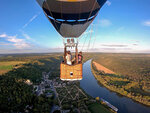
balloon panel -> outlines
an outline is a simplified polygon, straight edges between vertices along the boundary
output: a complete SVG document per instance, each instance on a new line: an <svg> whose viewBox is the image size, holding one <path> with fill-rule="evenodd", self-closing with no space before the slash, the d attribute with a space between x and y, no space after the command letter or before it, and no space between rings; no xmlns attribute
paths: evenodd
<svg viewBox="0 0 150 113"><path fill-rule="evenodd" d="M96 16L98 12L103 5L106 1L107 0L37 0L37 1L40 5L44 11L46 16L47 16L50 21L58 32L64 37L78 37L85 31Z"/></svg>

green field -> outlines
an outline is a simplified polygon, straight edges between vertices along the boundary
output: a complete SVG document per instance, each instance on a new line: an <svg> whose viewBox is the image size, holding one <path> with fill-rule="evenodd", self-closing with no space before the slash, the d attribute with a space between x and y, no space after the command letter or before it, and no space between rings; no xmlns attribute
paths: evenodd
<svg viewBox="0 0 150 113"><path fill-rule="evenodd" d="M111 112L102 105L98 103L95 103L89 106L89 111L90 109L91 113L113 113Z"/></svg>
<svg viewBox="0 0 150 113"><path fill-rule="evenodd" d="M10 70L14 67L11 65L7 65L9 66L0 66L0 70Z"/></svg>
<svg viewBox="0 0 150 113"><path fill-rule="evenodd" d="M123 75L129 78L129 79L138 80L143 80L150 81L150 55L148 54L95 54L95 58L94 56L93 60L108 68L118 74Z"/></svg>
<svg viewBox="0 0 150 113"><path fill-rule="evenodd" d="M19 65L26 63L27 62L19 61L3 61L1 62L0 63L0 75L5 73L13 69L14 68L18 68ZM11 57L10 56L10 58L11 58ZM8 59L9 59L9 58L8 57Z"/></svg>

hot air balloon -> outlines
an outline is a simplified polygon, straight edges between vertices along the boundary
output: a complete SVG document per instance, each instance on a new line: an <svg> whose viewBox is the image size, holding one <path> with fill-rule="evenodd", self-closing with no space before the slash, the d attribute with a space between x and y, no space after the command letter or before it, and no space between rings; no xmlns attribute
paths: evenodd
<svg viewBox="0 0 150 113"><path fill-rule="evenodd" d="M82 62L79 63L78 48L78 39L82 34L88 27L90 25L97 15L99 11L106 1L107 0L37 0L37 1L43 10L45 14L48 19L52 24L59 34L63 37L64 47L64 60L60 65L60 79L63 80L81 80L82 78ZM74 64L70 63L70 64L71 65L67 64L66 58L66 54L67 48L75 48L75 59Z"/></svg>

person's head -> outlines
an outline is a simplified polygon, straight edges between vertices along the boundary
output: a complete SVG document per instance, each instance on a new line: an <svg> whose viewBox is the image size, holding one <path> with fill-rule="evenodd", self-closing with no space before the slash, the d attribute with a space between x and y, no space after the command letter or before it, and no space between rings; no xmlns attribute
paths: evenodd
<svg viewBox="0 0 150 113"><path fill-rule="evenodd" d="M71 54L70 51L67 51L67 54Z"/></svg>
<svg viewBox="0 0 150 113"><path fill-rule="evenodd" d="M80 50L79 55L82 55L82 52Z"/></svg>

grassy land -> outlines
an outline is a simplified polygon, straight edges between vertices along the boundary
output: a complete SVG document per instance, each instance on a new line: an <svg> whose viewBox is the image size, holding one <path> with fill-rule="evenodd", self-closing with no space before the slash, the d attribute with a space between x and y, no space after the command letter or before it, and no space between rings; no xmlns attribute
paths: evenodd
<svg viewBox="0 0 150 113"><path fill-rule="evenodd" d="M27 62L19 61L2 61L4 62L0 62L0 75L5 73L11 70L16 67L16 68L20 65L25 63Z"/></svg>
<svg viewBox="0 0 150 113"><path fill-rule="evenodd" d="M102 105L98 103L95 103L88 106L88 107L91 112L92 113L111 113L109 110Z"/></svg>
<svg viewBox="0 0 150 113"><path fill-rule="evenodd" d="M142 81L140 80L147 82L145 81L150 81L150 55L148 54L96 54L93 60L102 65L108 68L118 74L123 75L135 81L140 81L138 80Z"/></svg>
<svg viewBox="0 0 150 113"><path fill-rule="evenodd" d="M118 75L120 75L126 78L130 81L133 81L137 83L138 87L142 90L150 93L150 61L150 54L95 54L95 58L94 56L93 60L102 65L108 68L113 71Z"/></svg>
<svg viewBox="0 0 150 113"><path fill-rule="evenodd" d="M98 71L94 64L93 66L92 64L92 70L94 75L99 82L103 85L109 89L118 93L122 95L126 96L135 100L146 105L150 105L150 91L149 93L150 85L150 75L149 77L150 68L149 70L150 64L150 57L149 55L139 54L97 54L98 55L94 58L94 62L95 61L114 71L114 72L118 74L110 74L104 73L99 70Z"/></svg>
<svg viewBox="0 0 150 113"><path fill-rule="evenodd" d="M0 70L10 70L14 67L11 65L7 65L9 66L0 66Z"/></svg>
<svg viewBox="0 0 150 113"><path fill-rule="evenodd" d="M2 61L4 62L0 62L0 66L5 66L12 65L23 64L27 62L19 61Z"/></svg>

